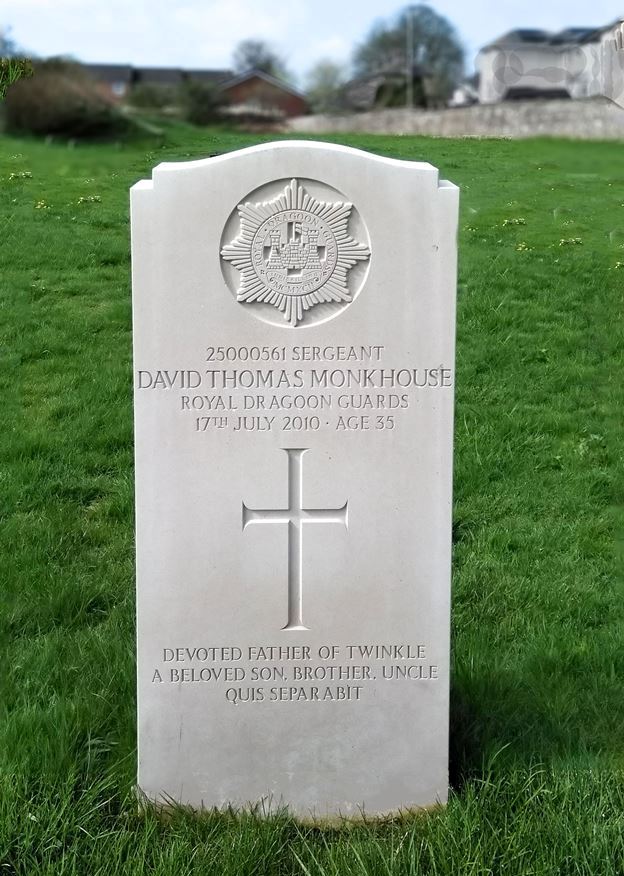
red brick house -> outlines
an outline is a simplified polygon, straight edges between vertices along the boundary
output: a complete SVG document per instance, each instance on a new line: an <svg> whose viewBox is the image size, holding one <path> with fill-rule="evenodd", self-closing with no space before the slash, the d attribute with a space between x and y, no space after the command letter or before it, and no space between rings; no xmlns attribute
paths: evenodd
<svg viewBox="0 0 624 876"><path fill-rule="evenodd" d="M308 105L304 96L285 82L258 70L252 70L237 76L226 70L185 70L178 68L136 68L129 65L97 64L83 64L85 68L98 83L102 91L114 100L124 100L133 86L144 85L178 87L189 80L213 84L221 90L226 98L232 115L256 115L281 118L302 115L308 112Z"/></svg>
<svg viewBox="0 0 624 876"><path fill-rule="evenodd" d="M220 89L227 98L230 105L237 112L261 113L285 117L290 117L302 115L308 112L308 105L304 96L285 82L258 70L252 70L221 83Z"/></svg>

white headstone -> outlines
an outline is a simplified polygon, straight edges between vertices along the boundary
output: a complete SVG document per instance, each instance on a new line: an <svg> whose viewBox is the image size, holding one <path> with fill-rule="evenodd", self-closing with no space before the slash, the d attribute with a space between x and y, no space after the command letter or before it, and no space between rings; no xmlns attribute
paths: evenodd
<svg viewBox="0 0 624 876"><path fill-rule="evenodd" d="M139 786L148 799L204 807L285 806L301 817L379 815L447 800L453 383L458 190L428 164L393 160L344 147L307 141L264 144L212 159L160 165L132 190L138 615Z"/></svg>

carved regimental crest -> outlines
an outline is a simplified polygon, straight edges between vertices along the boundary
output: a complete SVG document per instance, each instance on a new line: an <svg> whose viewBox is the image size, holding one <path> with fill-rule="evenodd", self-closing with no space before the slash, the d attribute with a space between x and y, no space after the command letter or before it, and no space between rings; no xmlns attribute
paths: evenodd
<svg viewBox="0 0 624 876"><path fill-rule="evenodd" d="M237 207L241 227L238 236L222 248L220 255L240 272L240 282L236 299L242 303L265 302L279 309L288 323L294 327L305 321L306 313L317 304L328 302L349 303L352 299L348 281L349 271L359 262L367 261L370 256L369 246L353 239L348 229L353 207L352 203L322 201L310 194L296 179L292 179L283 191L273 199L257 203L247 202Z"/></svg>

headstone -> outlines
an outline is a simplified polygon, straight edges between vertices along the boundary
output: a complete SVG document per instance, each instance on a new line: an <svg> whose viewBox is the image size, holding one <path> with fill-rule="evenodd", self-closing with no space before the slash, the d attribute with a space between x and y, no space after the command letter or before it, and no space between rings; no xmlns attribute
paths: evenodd
<svg viewBox="0 0 624 876"><path fill-rule="evenodd" d="M203 807L285 807L300 817L374 816L444 802L447 796L454 325L458 191L429 164L388 159L341 146L308 142L269 143L207 160L160 165L132 190L138 615L139 788L149 800Z"/></svg>

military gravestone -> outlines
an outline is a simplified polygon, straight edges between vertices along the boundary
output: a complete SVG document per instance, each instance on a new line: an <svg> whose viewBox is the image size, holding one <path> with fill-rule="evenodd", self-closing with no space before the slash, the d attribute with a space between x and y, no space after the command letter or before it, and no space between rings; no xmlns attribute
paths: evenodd
<svg viewBox="0 0 624 876"><path fill-rule="evenodd" d="M284 141L189 163L161 164L132 190L138 610L139 787L149 800L207 807L285 806L300 816L378 815L446 801L447 782L454 319L458 190L428 164L392 160L335 145Z"/></svg>

